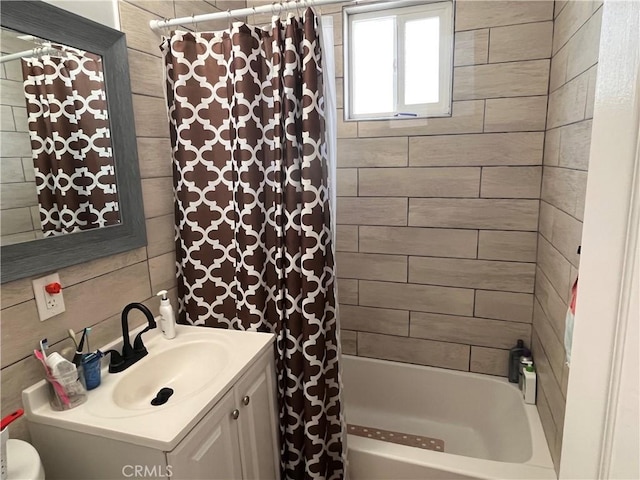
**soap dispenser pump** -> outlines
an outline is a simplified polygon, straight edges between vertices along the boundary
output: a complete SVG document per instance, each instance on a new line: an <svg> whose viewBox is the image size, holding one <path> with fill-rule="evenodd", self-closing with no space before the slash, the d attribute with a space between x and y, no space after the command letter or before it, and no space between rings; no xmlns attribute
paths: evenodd
<svg viewBox="0 0 640 480"><path fill-rule="evenodd" d="M531 352L528 348L524 346L524 341L518 338L516 346L510 349L509 353L508 366L508 378L509 382L514 383L519 383L519 378L520 370L519 372L520 357L524 356L527 357L531 356Z"/></svg>
<svg viewBox="0 0 640 480"><path fill-rule="evenodd" d="M167 290L161 290L155 295L161 297L161 301L159 310L161 318L159 323L162 332L165 338L172 339L176 337L176 324L174 312L170 302L167 296Z"/></svg>

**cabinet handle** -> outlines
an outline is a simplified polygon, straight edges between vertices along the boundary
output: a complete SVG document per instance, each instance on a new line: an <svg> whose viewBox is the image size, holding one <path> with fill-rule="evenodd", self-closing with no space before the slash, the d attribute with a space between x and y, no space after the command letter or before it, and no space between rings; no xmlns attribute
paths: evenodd
<svg viewBox="0 0 640 480"><path fill-rule="evenodd" d="M247 394L247 396L244 396L242 400L242 402L246 407L250 402L250 398Z"/></svg>
<svg viewBox="0 0 640 480"><path fill-rule="evenodd" d="M232 413L232 417L234 420L238 419L239 415L240 415L240 411L238 409L234 409Z"/></svg>

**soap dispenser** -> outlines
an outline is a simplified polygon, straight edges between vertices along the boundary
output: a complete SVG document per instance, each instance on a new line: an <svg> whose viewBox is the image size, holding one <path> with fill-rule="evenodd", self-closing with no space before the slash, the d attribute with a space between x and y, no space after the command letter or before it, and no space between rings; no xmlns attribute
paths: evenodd
<svg viewBox="0 0 640 480"><path fill-rule="evenodd" d="M156 295L161 297L161 301L159 310L161 318L159 324L160 324L160 328L165 338L172 339L176 337L176 324L174 312L170 302L167 296L167 290L161 290Z"/></svg>
<svg viewBox="0 0 640 480"><path fill-rule="evenodd" d="M508 378L509 382L514 383L519 383L519 371L520 357L524 356L527 357L531 356L531 352L528 348L524 346L524 341L518 338L516 346L510 349L509 353L508 366Z"/></svg>

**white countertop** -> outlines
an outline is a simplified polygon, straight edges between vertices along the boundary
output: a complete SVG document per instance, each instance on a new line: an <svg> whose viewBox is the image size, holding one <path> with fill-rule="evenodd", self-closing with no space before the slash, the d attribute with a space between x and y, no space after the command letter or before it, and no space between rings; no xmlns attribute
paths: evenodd
<svg viewBox="0 0 640 480"><path fill-rule="evenodd" d="M49 404L49 387L44 380L23 391L23 404L28 421L110 438L165 451L171 451L237 381L263 353L271 349L275 336L268 333L249 332L182 325L178 325L176 339L165 340L158 328L144 334L144 342L149 354L123 372L110 375L105 367L102 372L102 381L99 387L86 393L88 397L85 403L70 410L62 411L53 410ZM180 396L178 392L164 405L140 409L122 408L112 401L114 388L128 372L132 373L137 368L148 368L149 362L154 362L154 355L188 342L203 342L212 342L212 348L225 349L225 364L213 379L198 386L188 395ZM104 351L116 347L120 340L100 349ZM140 329L131 331L131 338ZM202 364L201 369L207 369L207 364Z"/></svg>

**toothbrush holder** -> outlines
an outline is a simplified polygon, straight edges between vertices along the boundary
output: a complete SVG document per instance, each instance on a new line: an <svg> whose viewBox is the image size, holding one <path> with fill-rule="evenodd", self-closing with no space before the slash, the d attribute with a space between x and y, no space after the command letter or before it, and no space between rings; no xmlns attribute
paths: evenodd
<svg viewBox="0 0 640 480"><path fill-rule="evenodd" d="M58 379L48 374L46 375L46 379L50 387L50 397L49 402L52 409L58 411L71 409L84 403L87 399L86 391L78 376L76 371L72 373L65 375L65 377Z"/></svg>
<svg viewBox="0 0 640 480"><path fill-rule="evenodd" d="M102 353L98 351L97 353L92 353L83 355L81 361L82 373L87 391L97 388L101 382L101 361Z"/></svg>

